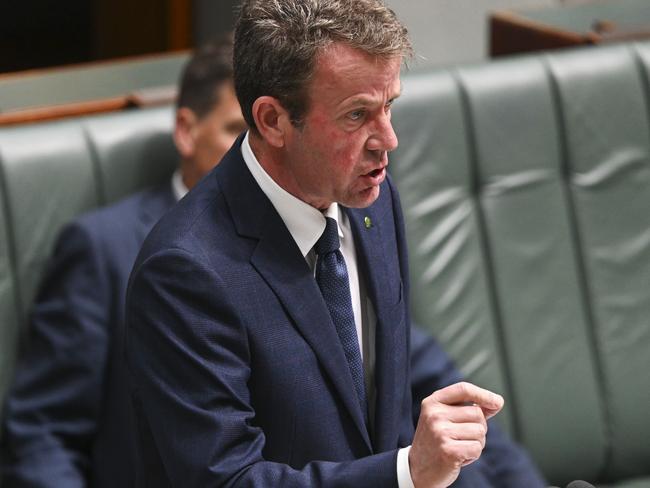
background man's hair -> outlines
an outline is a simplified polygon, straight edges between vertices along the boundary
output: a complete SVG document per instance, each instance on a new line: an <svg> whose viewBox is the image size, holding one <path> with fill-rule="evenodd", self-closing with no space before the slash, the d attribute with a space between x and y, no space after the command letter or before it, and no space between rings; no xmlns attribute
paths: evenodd
<svg viewBox="0 0 650 488"><path fill-rule="evenodd" d="M406 58L412 57L413 51L407 30L392 10L385 6L382 0L243 0L235 31L234 64L235 87L244 117L249 127L255 128L252 112L253 102L261 96L271 96L277 99L288 112L294 125L300 126L308 109L307 89L319 55L326 46L340 42L374 56L385 57L399 56Z"/></svg>
<svg viewBox="0 0 650 488"><path fill-rule="evenodd" d="M232 81L233 75L232 61L233 51L233 36L230 34L211 41L198 48L182 72L179 87L179 91L176 103L177 108L186 107L190 109L200 118L210 112L218 102L218 89L223 83Z"/></svg>

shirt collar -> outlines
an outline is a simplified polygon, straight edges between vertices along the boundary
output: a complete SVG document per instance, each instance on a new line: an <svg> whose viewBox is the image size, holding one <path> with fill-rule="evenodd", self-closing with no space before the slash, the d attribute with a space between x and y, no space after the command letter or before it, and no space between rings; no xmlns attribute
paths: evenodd
<svg viewBox="0 0 650 488"><path fill-rule="evenodd" d="M180 201L189 191L183 182L181 170L177 168L174 172L172 176L172 188L173 194L176 200L176 201Z"/></svg>
<svg viewBox="0 0 650 488"><path fill-rule="evenodd" d="M249 132L247 132L241 146L242 156L249 170L261 189L269 199L285 224L304 257L308 254L322 234L326 225L325 216L334 218L337 222L339 237L344 238L341 224L344 216L340 211L339 206L335 201L324 213L290 194L276 183L268 174L261 165L253 152L249 142Z"/></svg>

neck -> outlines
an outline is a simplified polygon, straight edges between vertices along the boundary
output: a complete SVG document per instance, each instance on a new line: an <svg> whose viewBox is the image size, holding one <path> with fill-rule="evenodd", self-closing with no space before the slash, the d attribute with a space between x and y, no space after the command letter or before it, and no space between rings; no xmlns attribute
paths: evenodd
<svg viewBox="0 0 650 488"><path fill-rule="evenodd" d="M192 164L185 160L182 160L180 166L183 183L189 191L196 185L196 183L200 180L201 176L198 171L194 168Z"/></svg>

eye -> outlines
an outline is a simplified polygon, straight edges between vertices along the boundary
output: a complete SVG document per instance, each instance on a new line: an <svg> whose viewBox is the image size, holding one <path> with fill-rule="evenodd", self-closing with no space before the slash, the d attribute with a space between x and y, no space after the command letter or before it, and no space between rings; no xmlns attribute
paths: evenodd
<svg viewBox="0 0 650 488"><path fill-rule="evenodd" d="M365 113L365 110L361 109L349 112L347 116L350 120L355 121L357 121L364 117Z"/></svg>
<svg viewBox="0 0 650 488"><path fill-rule="evenodd" d="M396 99L390 99L386 104L384 108L385 112L389 112L390 111L393 104L395 100Z"/></svg>

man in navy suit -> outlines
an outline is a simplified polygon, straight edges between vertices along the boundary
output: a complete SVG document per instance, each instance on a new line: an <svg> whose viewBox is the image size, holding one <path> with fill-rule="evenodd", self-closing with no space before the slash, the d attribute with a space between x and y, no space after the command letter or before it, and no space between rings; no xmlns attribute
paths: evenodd
<svg viewBox="0 0 650 488"><path fill-rule="evenodd" d="M180 170L173 176L172 184L139 193L113 205L88 213L67 226L61 234L31 314L28 347L20 361L13 387L5 405L0 462L3 487L128 487L134 484L133 429L124 372L123 329L124 304L128 276L142 242L154 223L191 187L218 162L245 126L232 84L232 41L224 40L207 45L196 53L184 69L177 102L174 138L180 157Z"/></svg>
<svg viewBox="0 0 650 488"><path fill-rule="evenodd" d="M237 94L250 131L238 139L219 165L157 224L144 243L131 275L126 307L126 348L138 434L137 471L140 486L385 487L508 486L493 474L509 470L503 459L495 464L480 459L486 441L487 419L502 409L503 398L469 383L454 383L425 396L414 430L409 368L410 321L407 307L409 287L403 221L397 192L386 174L389 152L398 145L390 121L391 104L400 94L399 68L412 49L404 27L380 0L244 0L236 30L234 68ZM515 465L529 470L511 486L544 486L532 469L518 456Z"/></svg>

